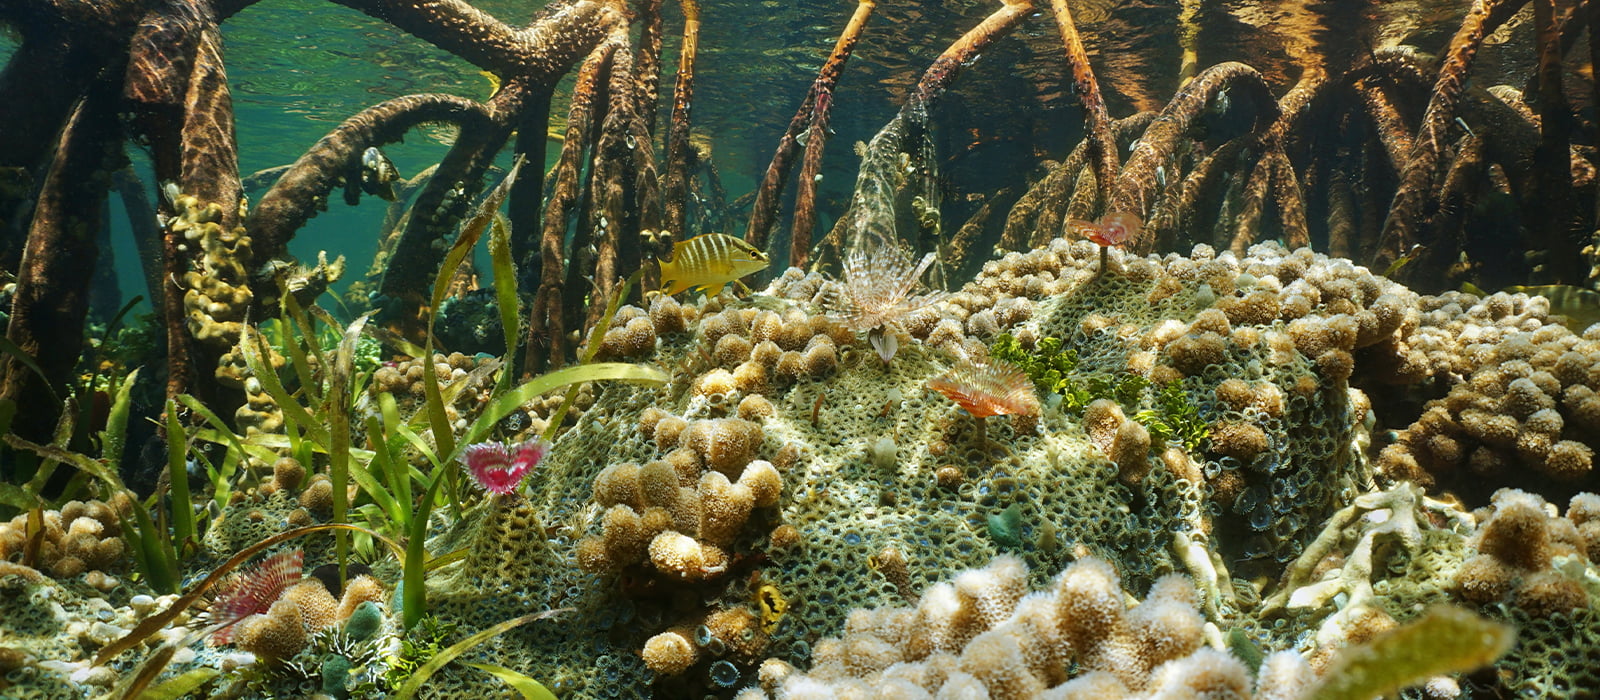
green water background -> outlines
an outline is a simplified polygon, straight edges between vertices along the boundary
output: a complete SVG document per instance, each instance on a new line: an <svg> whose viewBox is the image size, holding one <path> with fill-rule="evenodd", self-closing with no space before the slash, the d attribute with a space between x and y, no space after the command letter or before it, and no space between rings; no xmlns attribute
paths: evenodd
<svg viewBox="0 0 1600 700"><path fill-rule="evenodd" d="M324 0L263 0L222 24L243 174L291 162L343 119L385 99L416 92L442 92L485 100L491 83L477 68L378 20ZM856 5L844 0L714 0L703 4L693 123L696 131L713 137L714 158L731 200L753 188L796 107ZM964 73L935 113L947 194L945 220L959 223L982 196L1006 185L1023 186L1023 176L1043 158L1060 158L1080 136L1081 113L1071 92L1055 26L1047 12L1036 12L1011 36L1001 40ZM1296 58L1311 46L1338 69L1378 44L1405 42L1432 49L1443 46L1464 10L1465 2L1430 0L1423 2L1241 2L1209 4L1202 22L1201 65L1240 59L1260 68L1281 92L1297 75ZM851 143L868 140L894 113L926 66L953 40L1000 5L974 0L881 1L835 93L833 125L819 195L819 229L828 226L847 201L859 162ZM1159 107L1178 87L1178 2L1073 2L1073 6L1114 117ZM386 203L372 196L349 208L335 191L328 208L297 233L289 250L303 261L314 261L319 249L349 257L343 285L362 276L371 262ZM112 195L112 253L123 298L145 293L122 203ZM423 128L385 150L407 178L444 156L443 129ZM682 22L678 5L664 2L666 53L661 81L663 111L670 96ZM526 24L539 5L511 0L484 0L475 4L512 25ZM151 198L157 190L144 154L130 144L129 152ZM569 75L553 101L552 125L564 122ZM1505 62L1490 45L1479 63ZM14 39L0 40L0 58L9 58ZM560 148L552 143L545 168L552 166Z"/></svg>

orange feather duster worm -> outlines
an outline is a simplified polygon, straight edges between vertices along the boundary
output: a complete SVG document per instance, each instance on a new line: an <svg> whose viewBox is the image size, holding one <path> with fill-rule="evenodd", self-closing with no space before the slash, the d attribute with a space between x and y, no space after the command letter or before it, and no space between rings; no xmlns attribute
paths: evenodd
<svg viewBox="0 0 1600 700"><path fill-rule="evenodd" d="M930 380L928 386L956 403L971 414L980 418L999 415L1014 415L1037 416L1040 411L1040 403L1035 392L1034 383L1024 371L1009 363L997 360L984 365L964 360L945 373Z"/></svg>

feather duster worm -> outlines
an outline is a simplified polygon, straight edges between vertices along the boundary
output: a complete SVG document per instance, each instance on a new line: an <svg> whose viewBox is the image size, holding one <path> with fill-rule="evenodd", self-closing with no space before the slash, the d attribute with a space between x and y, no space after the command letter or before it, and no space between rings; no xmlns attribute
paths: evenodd
<svg viewBox="0 0 1600 700"><path fill-rule="evenodd" d="M1035 393L1033 381L1022 370L1007 362L995 360L987 364L978 364L965 360L941 375L928 381L928 386L956 403L974 416L981 418L999 415L1037 416L1040 411L1040 403Z"/></svg>
<svg viewBox="0 0 1600 700"><path fill-rule="evenodd" d="M221 585L209 611L210 621L225 625L211 634L209 642L213 645L232 643L236 623L252 615L267 613L283 592L301 580L304 559L303 550L297 548L274 553L249 570L234 575Z"/></svg>
<svg viewBox="0 0 1600 700"><path fill-rule="evenodd" d="M501 495L510 494L542 458L548 446L540 440L530 440L511 445L499 442L477 443L466 447L458 459L479 486L489 492Z"/></svg>

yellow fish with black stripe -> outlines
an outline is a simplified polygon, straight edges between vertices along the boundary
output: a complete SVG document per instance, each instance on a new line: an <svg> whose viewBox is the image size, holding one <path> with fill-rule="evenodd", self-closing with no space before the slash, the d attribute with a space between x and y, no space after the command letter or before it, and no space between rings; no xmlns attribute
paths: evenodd
<svg viewBox="0 0 1600 700"><path fill-rule="evenodd" d="M766 268L769 264L768 256L745 241L730 235L711 233L675 243L671 259L659 262L663 293L673 295L693 287L700 289L710 297L718 296L727 283Z"/></svg>

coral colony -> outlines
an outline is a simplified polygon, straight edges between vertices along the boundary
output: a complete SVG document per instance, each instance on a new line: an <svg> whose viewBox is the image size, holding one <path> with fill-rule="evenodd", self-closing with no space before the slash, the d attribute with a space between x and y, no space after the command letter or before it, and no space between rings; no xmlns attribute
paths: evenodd
<svg viewBox="0 0 1600 700"><path fill-rule="evenodd" d="M0 95L0 698L475 699L479 698L809 700L813 698L1326 700L1595 697L1600 672L1600 312L1595 135L1592 81L1594 7L1568 2L1319 3L1314 13L1247 0L1225 3L1107 3L1080 27L1067 0L920 4L877 31L865 80L838 82L878 3L766 3L551 0L522 27L462 0L338 0L363 37L411 36L384 60L433 44L492 77L483 100L432 91L368 103L261 174L240 173L229 80L251 70L228 63L219 22L247 21L257 2L0 2L8 60ZM289 244L335 193L386 213L368 278L343 284L344 257L301 265ZM754 192L730 198L721 181L741 138L691 124L690 104L743 126L772 103L796 110ZM125 204L151 309L118 316L102 242L110 202ZM453 132L435 164L408 180L382 151L420 125ZM796 32L720 32L756 20L842 28L832 50L760 43ZM693 100L700 26L718 27L719 81ZM835 113L842 104L869 111L880 85L902 100L895 113ZM950 42L923 72L906 69L931 34ZM727 65L744 55L795 57L784 69ZM834 131L861 136L854 153L823 151ZM787 81L798 65L817 69L809 88ZM733 115L713 98L746 90ZM956 110L940 101L964 74ZM1081 133L1053 116L1084 114Z"/></svg>

